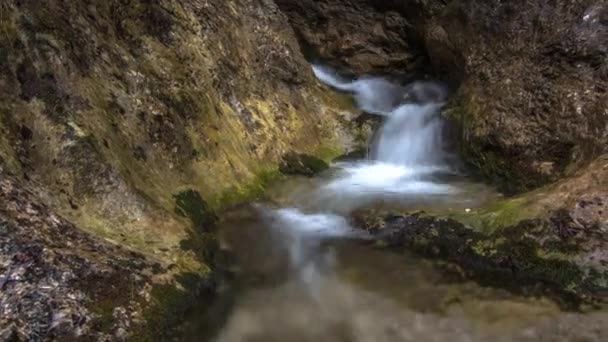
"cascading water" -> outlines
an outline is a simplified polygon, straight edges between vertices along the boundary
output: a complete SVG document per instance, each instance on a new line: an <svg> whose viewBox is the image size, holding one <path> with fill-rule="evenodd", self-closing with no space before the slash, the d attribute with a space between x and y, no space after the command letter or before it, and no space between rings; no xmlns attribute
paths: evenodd
<svg viewBox="0 0 608 342"><path fill-rule="evenodd" d="M385 121L379 133L379 137L372 147L372 160L364 160L336 165L338 174L304 198L300 192L295 192L298 199L293 201L296 208L276 209L257 207L267 223L285 249L290 276L304 284L311 294L317 292L321 269L327 265L326 258L329 254L319 252L320 243L323 239L359 235L353 231L345 217L349 212L376 199L393 197L421 202L424 196L436 196L452 194L457 190L450 185L434 182L429 176L439 171L446 170L441 147L441 121L439 110L446 93L438 84L419 82L405 87L377 77L363 77L353 81L346 80L325 67L313 66L313 70L320 80L337 89L352 93L360 109L385 116Z"/></svg>
<svg viewBox="0 0 608 342"><path fill-rule="evenodd" d="M352 81L344 79L328 68L323 66L313 65L313 71L320 81L338 90L352 93L359 108L364 111L375 114L382 115L389 115L400 102L405 94L405 89L401 86L390 82L382 78L376 77L365 77Z"/></svg>
<svg viewBox="0 0 608 342"><path fill-rule="evenodd" d="M440 105L434 104L405 104L396 108L387 119L381 129L378 140L372 150L372 158L378 161L398 165L413 167L434 166L439 167L443 161L443 152L441 148L442 123L438 113Z"/></svg>
<svg viewBox="0 0 608 342"><path fill-rule="evenodd" d="M288 245L291 263L295 274L312 286L313 275L318 275L316 268L320 264L310 263L311 250L316 249L318 239L353 234L346 219L334 213L345 214L370 200L389 196L410 197L420 202L421 197L452 194L456 191L454 187L427 179L431 174L449 169L444 165L444 155L441 144L442 123L439 111L446 92L439 85L428 82L417 82L404 87L381 78L366 76L353 81L348 81L322 66L313 66L313 70L320 80L337 89L352 93L360 109L385 116L385 121L372 148L372 159L340 164L338 175L312 195L309 202L317 204L316 208L308 208L313 214L305 213L298 209L284 209L271 211L274 226L283 237L283 241Z"/></svg>
<svg viewBox="0 0 608 342"><path fill-rule="evenodd" d="M358 195L357 200L361 203L362 198L383 194L437 195L454 193L457 189L452 186L434 182L429 178L436 172L448 172L449 168L445 164L445 153L442 149L442 122L439 112L446 95L445 89L439 84L431 82L415 82L407 86L402 86L378 77L364 77L351 81L345 80L330 69L322 66L313 66L313 70L319 80L336 89L352 93L358 106L362 111L381 115L386 117L376 140L371 147L371 161L341 164L343 174L325 187L327 196L346 194L350 199L354 195Z"/></svg>

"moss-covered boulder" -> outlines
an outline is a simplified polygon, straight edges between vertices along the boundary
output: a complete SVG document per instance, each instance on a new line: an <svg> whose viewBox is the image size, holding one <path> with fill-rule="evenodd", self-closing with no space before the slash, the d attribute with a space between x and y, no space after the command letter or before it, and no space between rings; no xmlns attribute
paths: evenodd
<svg viewBox="0 0 608 342"><path fill-rule="evenodd" d="M591 230L583 231L577 236L566 233L563 227L571 225L572 221L559 210L548 220L525 220L516 225L488 234L471 229L454 220L415 215L389 215L369 212L365 220L357 219L358 223L381 222L380 228L370 230L374 239L379 241L381 246L407 250L440 261L440 266L451 280L472 279L485 286L503 288L518 294L533 296L547 296L553 299L565 309L574 310L605 305L608 293L608 272L606 265L608 257L603 248L608 241L608 235L597 236L598 232ZM593 262L584 259L592 255L596 256ZM361 226L369 230L368 225Z"/></svg>
<svg viewBox="0 0 608 342"><path fill-rule="evenodd" d="M445 75L459 85L452 113L462 125L462 153L485 177L496 181L505 192L520 192L536 188L569 175L605 151L608 145L606 105L608 101L608 26L605 19L608 14L608 5L603 1L558 1L549 5L542 1L480 1L461 0L453 1L426 26L426 44L432 60L438 66L452 65Z"/></svg>
<svg viewBox="0 0 608 342"><path fill-rule="evenodd" d="M319 158L307 154L291 152L284 155L278 169L284 174L289 175L299 175L311 177L318 174L323 171L327 170L329 166L326 162Z"/></svg>

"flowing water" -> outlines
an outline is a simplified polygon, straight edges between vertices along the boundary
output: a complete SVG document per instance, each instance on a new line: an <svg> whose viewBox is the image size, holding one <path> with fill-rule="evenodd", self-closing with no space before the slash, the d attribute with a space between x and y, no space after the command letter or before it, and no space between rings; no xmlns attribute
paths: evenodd
<svg viewBox="0 0 608 342"><path fill-rule="evenodd" d="M315 178L290 178L269 192L272 201L242 206L225 215L220 229L222 245L236 259L231 263L235 279L219 294L216 304L193 319L187 327L187 340L196 341L352 341L571 341L573 331L589 329L591 341L602 333L606 318L561 313L553 302L540 298L522 298L497 289L483 288L471 282L451 282L444 278L433 263L410 254L393 252L375 246L365 233L354 229L349 224L349 214L360 208L379 207L405 211L465 211L497 196L490 188L472 182L453 168L451 155L443 149L440 111L445 92L440 85L427 82L403 87L380 78L365 77L352 81L339 77L326 67L314 66L314 71L321 81L341 91L351 92L360 109L386 117L368 159L334 164L329 171Z"/></svg>

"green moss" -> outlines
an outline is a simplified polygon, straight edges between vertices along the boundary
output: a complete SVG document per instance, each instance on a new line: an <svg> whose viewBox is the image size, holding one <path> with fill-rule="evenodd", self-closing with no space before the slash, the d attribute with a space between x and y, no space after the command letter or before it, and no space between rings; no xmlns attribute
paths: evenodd
<svg viewBox="0 0 608 342"><path fill-rule="evenodd" d="M205 305L206 302L210 302L213 296L214 286L209 277L202 276L195 273L182 273L176 277L175 283L158 285L153 288L151 294L152 299L144 311L144 317L146 324L135 331L130 341L146 342L159 341L164 341L174 336L177 328L194 305Z"/></svg>
<svg viewBox="0 0 608 342"><path fill-rule="evenodd" d="M137 296L134 292L131 281L124 281L129 275L125 273L121 273L113 276L101 285L98 279L79 279L80 287L87 290L91 297L90 303L87 307L96 315L92 323L96 331L107 333L111 333L114 326L117 322L114 313L115 308L129 306L130 302Z"/></svg>
<svg viewBox="0 0 608 342"><path fill-rule="evenodd" d="M12 42L16 39L17 33L14 21L14 4L12 0L7 0L0 3L0 44L3 48L7 47L7 49L12 46Z"/></svg>
<svg viewBox="0 0 608 342"><path fill-rule="evenodd" d="M144 309L144 316L145 324L134 331L131 340L136 341L163 341L173 336L177 328L194 305L205 305L206 300L210 302L214 292L213 273L208 271L214 267L216 254L219 248L215 226L218 217L197 190L188 189L174 195L175 203L175 212L180 216L187 218L191 221L192 226L188 233L189 237L181 242L182 249L192 252L203 266L195 272L185 272L175 276L171 283L155 285L151 293L151 300Z"/></svg>
<svg viewBox="0 0 608 342"><path fill-rule="evenodd" d="M490 233L504 227L514 225L523 220L531 218L539 214L539 208L534 203L534 197L531 193L517 197L496 200L480 208L467 212L459 212L446 215L450 218L462 223L479 231Z"/></svg>
<svg viewBox="0 0 608 342"><path fill-rule="evenodd" d="M328 91L327 86L319 86L314 89L313 93L316 98L320 99L329 106L334 107L339 110L350 111L358 111L354 97L348 94L338 92L334 91Z"/></svg>
<svg viewBox="0 0 608 342"><path fill-rule="evenodd" d="M198 191L189 189L189 190L182 191L174 195L175 201L175 212L180 216L188 218L192 222L193 226L196 230L201 232L212 231L217 221L217 217L215 213L203 199Z"/></svg>
<svg viewBox="0 0 608 342"><path fill-rule="evenodd" d="M20 168L20 163L18 162L10 140L9 139L9 128L5 121L5 119L9 117L9 110L0 103L0 164L8 171L16 174L19 173ZM1 97L0 101L2 101Z"/></svg>
<svg viewBox="0 0 608 342"><path fill-rule="evenodd" d="M345 152L343 147L336 145L325 144L319 147L313 151L313 156L322 160L328 163Z"/></svg>
<svg viewBox="0 0 608 342"><path fill-rule="evenodd" d="M238 185L232 186L223 191L218 195L214 196L211 201L211 205L215 210L220 211L230 206L248 201L263 199L266 191L269 186L283 177L276 167L262 167L256 174L251 182L243 185Z"/></svg>
<svg viewBox="0 0 608 342"><path fill-rule="evenodd" d="M283 156L279 169L283 174L290 175L299 175L311 177L316 175L328 169L329 165L323 160L313 156L301 153L290 152Z"/></svg>
<svg viewBox="0 0 608 342"><path fill-rule="evenodd" d="M175 213L190 220L192 224L191 228L188 232L188 238L181 241L180 246L183 250L190 251L195 255L202 264L213 267L215 255L218 249L216 229L216 225L218 218L216 214L202 197L198 191L190 189L174 194L175 202Z"/></svg>

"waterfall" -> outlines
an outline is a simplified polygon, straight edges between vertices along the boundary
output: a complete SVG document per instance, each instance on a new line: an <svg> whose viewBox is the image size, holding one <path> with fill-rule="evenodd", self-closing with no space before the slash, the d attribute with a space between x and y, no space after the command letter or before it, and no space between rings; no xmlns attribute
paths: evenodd
<svg viewBox="0 0 608 342"><path fill-rule="evenodd" d="M452 193L457 190L448 185L434 182L431 177L434 173L450 171L445 162L445 153L442 148L442 120L440 114L440 109L447 95L445 88L439 82L419 81L403 86L379 77L364 76L353 80L347 80L329 68L322 66L313 66L313 71L320 81L338 90L352 93L360 110L385 117L377 137L371 148L371 161L342 164L343 176L326 185L325 190L327 196L334 200L336 195L342 195L344 201L353 200L363 204L361 196L374 196L380 194L398 194L435 195Z"/></svg>
<svg viewBox="0 0 608 342"><path fill-rule="evenodd" d="M441 138L442 134L442 123L438 112L440 107L436 104L405 104L396 108L387 119L380 129L379 136L372 149L372 158L378 161L391 164L411 167L424 166L438 166L442 163L443 155Z"/></svg>

